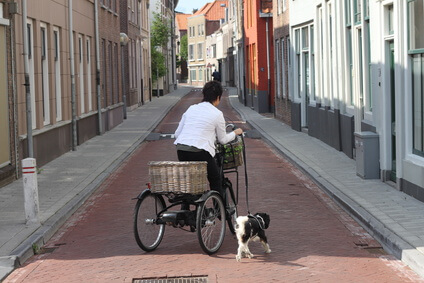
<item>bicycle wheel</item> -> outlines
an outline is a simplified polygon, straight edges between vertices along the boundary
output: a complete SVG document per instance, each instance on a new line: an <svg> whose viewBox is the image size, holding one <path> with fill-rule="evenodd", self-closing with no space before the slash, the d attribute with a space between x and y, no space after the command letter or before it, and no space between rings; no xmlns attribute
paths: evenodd
<svg viewBox="0 0 424 283"><path fill-rule="evenodd" d="M197 234L200 245L204 252L208 254L212 254L218 251L222 244L224 239L225 233L225 209L224 204L221 197L219 193L213 191L206 199L203 203L199 205L197 212L197 218L196 222Z"/></svg>
<svg viewBox="0 0 424 283"><path fill-rule="evenodd" d="M235 228L236 220L238 216L237 209L237 205L233 189L232 188L232 183L228 180L226 180L224 184L225 190L225 196L226 214L226 218L230 232L235 235Z"/></svg>
<svg viewBox="0 0 424 283"><path fill-rule="evenodd" d="M134 233L136 241L140 248L147 252L155 250L159 245L163 237L165 228L164 224L158 224L156 223L158 211L159 212L164 209L165 205L164 198L160 195L153 194L149 191L144 194L138 200L134 212Z"/></svg>

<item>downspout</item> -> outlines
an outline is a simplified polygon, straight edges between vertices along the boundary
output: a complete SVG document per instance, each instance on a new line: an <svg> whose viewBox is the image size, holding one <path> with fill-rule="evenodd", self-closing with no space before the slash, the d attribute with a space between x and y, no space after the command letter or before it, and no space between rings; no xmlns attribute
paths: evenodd
<svg viewBox="0 0 424 283"><path fill-rule="evenodd" d="M268 92L268 99L269 99L268 103L268 107L271 108L271 88L270 69L270 55L269 36L269 17L267 17L266 26L266 37L267 55L267 66Z"/></svg>
<svg viewBox="0 0 424 283"><path fill-rule="evenodd" d="M68 6L69 28L69 48L70 58L71 92L71 97L72 119L72 151L76 151L77 140L76 125L76 117L75 84L74 56L73 39L73 31L72 2L74 0L68 0Z"/></svg>
<svg viewBox="0 0 424 283"><path fill-rule="evenodd" d="M27 0L22 0L22 19L23 41L23 48L24 64L24 68L25 84L24 82L26 93L26 111L27 133L27 143L28 157L32 158L34 157L33 150L32 120L31 97L30 87L29 72L29 65L28 52L29 48L28 43L27 15Z"/></svg>
<svg viewBox="0 0 424 283"><path fill-rule="evenodd" d="M13 44L15 41L15 24L14 26L15 15L11 13L10 28L10 48L11 52L12 84L13 106L13 111L14 123L13 127L14 135L14 141L15 163L15 177L17 178L20 173L19 169L20 165L18 161L19 156L18 153L18 128L17 123L18 119L17 114L17 105L16 80L15 76L16 76L15 62L16 58L15 57L15 53Z"/></svg>
<svg viewBox="0 0 424 283"><path fill-rule="evenodd" d="M242 89L244 101L244 106L247 106L246 84L246 68L245 61L246 63L245 50L245 38L244 19L244 4L242 0L241 2L241 22L242 28L241 26L242 32L242 56L243 60L242 63L243 69L242 67L243 81L243 86L242 84L243 91Z"/></svg>
<svg viewBox="0 0 424 283"><path fill-rule="evenodd" d="M96 92L98 112L98 135L102 135L103 130L102 123L102 111L101 98L100 77L100 62L99 41L99 21L98 4L99 6L98 0L95 0L94 6L95 16L95 34L96 64Z"/></svg>

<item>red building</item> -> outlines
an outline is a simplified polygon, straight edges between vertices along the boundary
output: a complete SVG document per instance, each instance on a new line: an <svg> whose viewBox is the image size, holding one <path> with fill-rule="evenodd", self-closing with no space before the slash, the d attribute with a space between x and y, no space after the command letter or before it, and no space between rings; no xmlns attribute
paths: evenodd
<svg viewBox="0 0 424 283"><path fill-rule="evenodd" d="M274 112L274 88L273 84L274 78L274 57L272 7L272 0L244 0L244 19L246 66L246 97L245 101L246 105L252 107L259 113L270 112Z"/></svg>

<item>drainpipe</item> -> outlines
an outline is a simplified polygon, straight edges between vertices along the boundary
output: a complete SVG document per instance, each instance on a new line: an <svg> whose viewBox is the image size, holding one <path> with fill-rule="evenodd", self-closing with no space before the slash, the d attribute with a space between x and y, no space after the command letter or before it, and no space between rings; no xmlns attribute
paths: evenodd
<svg viewBox="0 0 424 283"><path fill-rule="evenodd" d="M243 68L242 69L243 74L242 72L243 77L242 86L243 90L241 91L243 92L244 106L247 106L247 102L246 85L246 66L245 64L246 60L245 43L245 39L244 20L244 5L242 0L241 2L241 22L242 28L241 26L242 34L242 56L243 60L241 63Z"/></svg>
<svg viewBox="0 0 424 283"><path fill-rule="evenodd" d="M17 178L20 172L19 169L20 165L18 161L19 156L18 153L18 135L17 120L18 122L17 113L17 105L16 80L15 75L16 77L15 60L16 60L15 55L15 51L13 44L15 41L15 23L14 25L15 15L11 13L10 28L10 49L11 53L12 83L13 106L13 111L14 123L13 127L14 135L14 141L15 163L15 177Z"/></svg>
<svg viewBox="0 0 424 283"><path fill-rule="evenodd" d="M71 97L72 119L72 151L76 151L77 140L76 125L76 115L75 86L74 53L74 49L73 44L74 46L73 37L73 30L72 1L74 0L68 0L68 6L69 28L69 46L70 58L71 92Z"/></svg>
<svg viewBox="0 0 424 283"><path fill-rule="evenodd" d="M271 88L270 69L270 55L269 36L269 17L267 17L266 26L266 37L267 55L267 66L268 92L268 100L269 98L268 105L269 109L271 106Z"/></svg>
<svg viewBox="0 0 424 283"><path fill-rule="evenodd" d="M97 98L98 114L98 135L102 135L102 111L101 98L100 77L100 62L99 41L99 21L98 4L99 6L98 0L95 0L94 6L95 16L95 34L96 64L96 94Z"/></svg>
<svg viewBox="0 0 424 283"><path fill-rule="evenodd" d="M27 143L28 157L33 158L34 154L33 153L33 145L32 124L32 120L31 97L30 87L29 72L29 65L28 52L29 48L28 43L27 15L27 0L22 0L22 19L23 41L24 68L25 84L24 82L26 93L26 111L27 133Z"/></svg>

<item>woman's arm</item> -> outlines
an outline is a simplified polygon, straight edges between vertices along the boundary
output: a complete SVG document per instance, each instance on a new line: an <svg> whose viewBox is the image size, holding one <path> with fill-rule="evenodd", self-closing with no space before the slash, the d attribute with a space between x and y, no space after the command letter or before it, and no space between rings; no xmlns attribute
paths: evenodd
<svg viewBox="0 0 424 283"><path fill-rule="evenodd" d="M225 120L222 113L221 113L218 118L217 120L216 127L216 133L218 141L222 144L225 144L235 139L236 135L236 133L237 132L233 131L229 133L226 132L225 124Z"/></svg>
<svg viewBox="0 0 424 283"><path fill-rule="evenodd" d="M175 132L174 134L175 138L177 138L181 132L184 126L185 120L185 113L184 113Z"/></svg>

